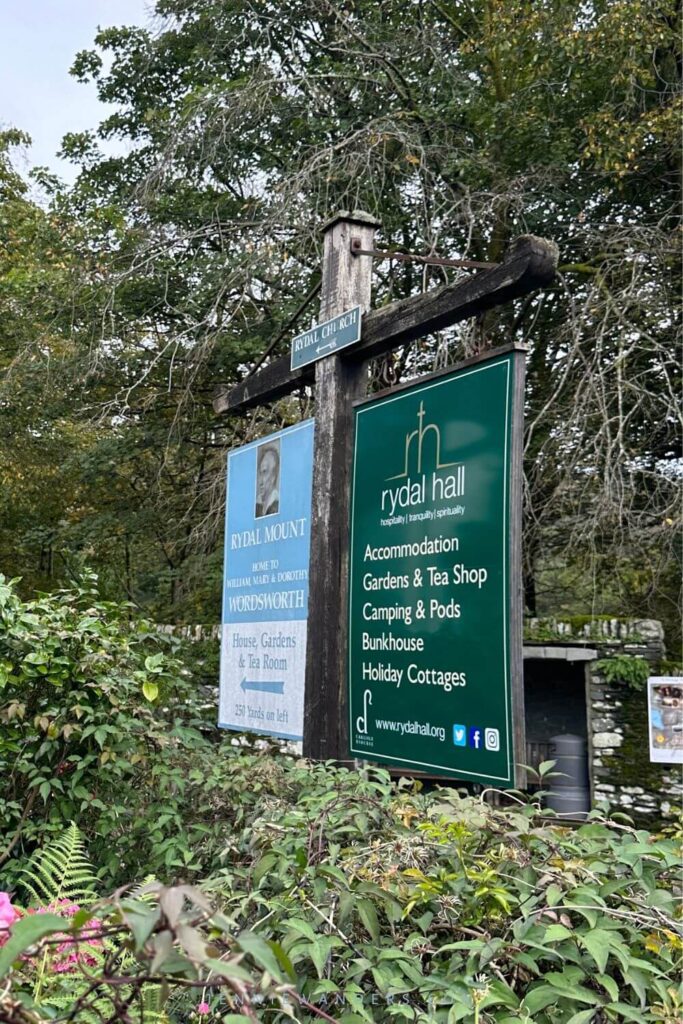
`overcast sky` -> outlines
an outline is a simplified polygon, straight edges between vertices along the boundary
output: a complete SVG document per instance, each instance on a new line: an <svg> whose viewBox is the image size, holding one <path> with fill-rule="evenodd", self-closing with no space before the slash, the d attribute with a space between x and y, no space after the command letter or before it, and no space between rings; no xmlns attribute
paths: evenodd
<svg viewBox="0 0 683 1024"><path fill-rule="evenodd" d="M45 165L69 181L76 175L70 164L57 158L62 136L67 132L94 128L110 109L98 102L94 84L81 85L68 74L76 52L91 47L98 27L148 24L153 6L152 0L0 0L0 127L12 126L27 131L34 140L26 162L18 161L18 169L25 171L27 163Z"/></svg>

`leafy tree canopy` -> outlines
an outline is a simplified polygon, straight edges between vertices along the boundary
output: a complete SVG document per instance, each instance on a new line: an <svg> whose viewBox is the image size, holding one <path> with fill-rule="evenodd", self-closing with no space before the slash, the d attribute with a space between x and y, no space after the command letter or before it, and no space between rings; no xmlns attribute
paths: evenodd
<svg viewBox="0 0 683 1024"><path fill-rule="evenodd" d="M525 555L528 606L657 611L671 595L674 494L679 462L675 337L677 326L679 49L673 0L603 0L529 4L526 0L419 0L406 4L307 2L158 0L151 28L106 28L97 35L95 49L77 54L72 72L117 108L94 132L66 136L63 150L82 168L74 190L56 195L53 207L84 225L107 287L96 292L97 332L75 361L88 366L91 407L114 414L123 442L126 489L136 473L140 500L162 533L132 556L128 590L146 601L142 564L164 566L170 588L151 572L168 614L201 614L212 602L184 604L176 581L192 579L191 565L216 551L222 451L232 442L300 414L290 403L254 423L217 424L209 408L214 388L234 382L277 336L282 351L292 316L319 279L321 222L338 208L364 208L382 220L382 241L391 247L498 261L512 236L526 231L555 238L563 258L557 287L536 298L410 346L388 361L394 379L514 337L529 344ZM376 301L382 303L435 285L444 271L376 263ZM114 138L127 142L125 156L104 156L97 141ZM131 557L122 542L114 561Z"/></svg>

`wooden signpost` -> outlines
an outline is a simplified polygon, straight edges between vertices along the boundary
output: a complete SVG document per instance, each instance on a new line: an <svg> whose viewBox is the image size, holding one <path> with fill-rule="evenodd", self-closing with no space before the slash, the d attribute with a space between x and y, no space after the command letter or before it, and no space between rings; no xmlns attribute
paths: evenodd
<svg viewBox="0 0 683 1024"><path fill-rule="evenodd" d="M345 324L344 314L359 306L362 313L360 341L315 354L315 363L284 355L215 400L216 413L237 413L288 394L305 385L314 385L316 402L307 656L304 719L304 754L310 758L343 761L350 758L347 699L349 566L349 503L355 404L366 397L368 380L367 361L392 349L527 294L552 282L558 260L554 244L532 236L522 236L514 241L503 263L450 285L370 311L373 242L379 223L367 214L342 212L325 225L320 321ZM523 700L520 657L512 658L514 704L512 712L517 751L523 741ZM521 653L521 574L512 567L508 598ZM516 467L510 485L513 501L519 501L520 469ZM509 553L513 562L518 562L518 537L513 537ZM519 438L515 438L516 458L519 463Z"/></svg>

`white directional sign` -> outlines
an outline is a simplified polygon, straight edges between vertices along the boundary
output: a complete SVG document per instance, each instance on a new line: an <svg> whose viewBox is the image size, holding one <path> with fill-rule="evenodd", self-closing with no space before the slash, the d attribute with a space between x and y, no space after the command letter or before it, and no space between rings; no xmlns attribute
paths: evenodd
<svg viewBox="0 0 683 1024"><path fill-rule="evenodd" d="M341 314L316 326L294 338L291 344L291 369L298 369L359 341L361 329L361 307L357 306Z"/></svg>

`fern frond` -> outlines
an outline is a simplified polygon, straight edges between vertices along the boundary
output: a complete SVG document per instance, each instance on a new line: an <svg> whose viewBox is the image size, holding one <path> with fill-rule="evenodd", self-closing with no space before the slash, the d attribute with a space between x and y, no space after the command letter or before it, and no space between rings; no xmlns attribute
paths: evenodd
<svg viewBox="0 0 683 1024"><path fill-rule="evenodd" d="M84 841L78 827L72 822L63 834L51 841L49 845L35 852L21 874L20 883L32 900L39 904L54 904L61 900L88 906L96 897L94 886L96 879L86 853Z"/></svg>
<svg viewBox="0 0 683 1024"><path fill-rule="evenodd" d="M151 985L145 985L142 990L142 1004L140 1008L142 1015L143 1024L170 1024L168 1016L162 1007L162 995L159 988Z"/></svg>
<svg viewBox="0 0 683 1024"><path fill-rule="evenodd" d="M157 895L153 892L143 892L144 888L152 883L157 881L156 877L152 872L143 878L141 882L131 889L130 894L131 897L149 905L154 904L157 900Z"/></svg>
<svg viewBox="0 0 683 1024"><path fill-rule="evenodd" d="M68 1016L77 1001L87 989L89 982L82 976L75 975L71 977L65 976L53 980L53 987L58 991L51 991L41 1004L62 1016ZM161 993L153 987L145 985L134 1002L130 1014L137 1024L170 1024L168 1016L161 1007ZM105 1021L114 1019L116 1009L106 983L79 1008L78 1024L101 1024ZM129 994L128 987L116 986L117 997L125 1000Z"/></svg>
<svg viewBox="0 0 683 1024"><path fill-rule="evenodd" d="M37 904L54 906L63 900L86 907L97 898L94 886L96 879L86 853L83 837L73 821L63 834L33 855L21 875L21 885ZM124 946L117 951L116 944L105 938L79 944L73 939L73 948L77 956L86 958L87 969L81 970L75 964L62 972L58 971L59 957L69 957L70 948L45 952L38 970L34 995L37 1003L59 1016L68 1015L80 997L87 992L95 978L102 975L106 959L114 953L118 977L129 975L133 981L139 967L136 957ZM99 1024L114 1017L116 1007L104 982L78 1010L78 1024ZM137 1012L136 1019L143 1024L171 1024L162 1007L161 993L153 985L144 985L136 1000ZM155 893L141 893L141 889L154 878L150 875L133 892L133 897L150 904L156 901ZM127 986L116 989L119 999L127 994Z"/></svg>
<svg viewBox="0 0 683 1024"><path fill-rule="evenodd" d="M114 1019L116 1007L106 991L90 999L87 1004L80 1007L78 1014L78 1024L101 1024L105 1021ZM78 999L86 989L83 983L80 988L73 986L64 986L64 990L57 994L51 993L42 1005L55 1013L60 1017L68 1017Z"/></svg>

